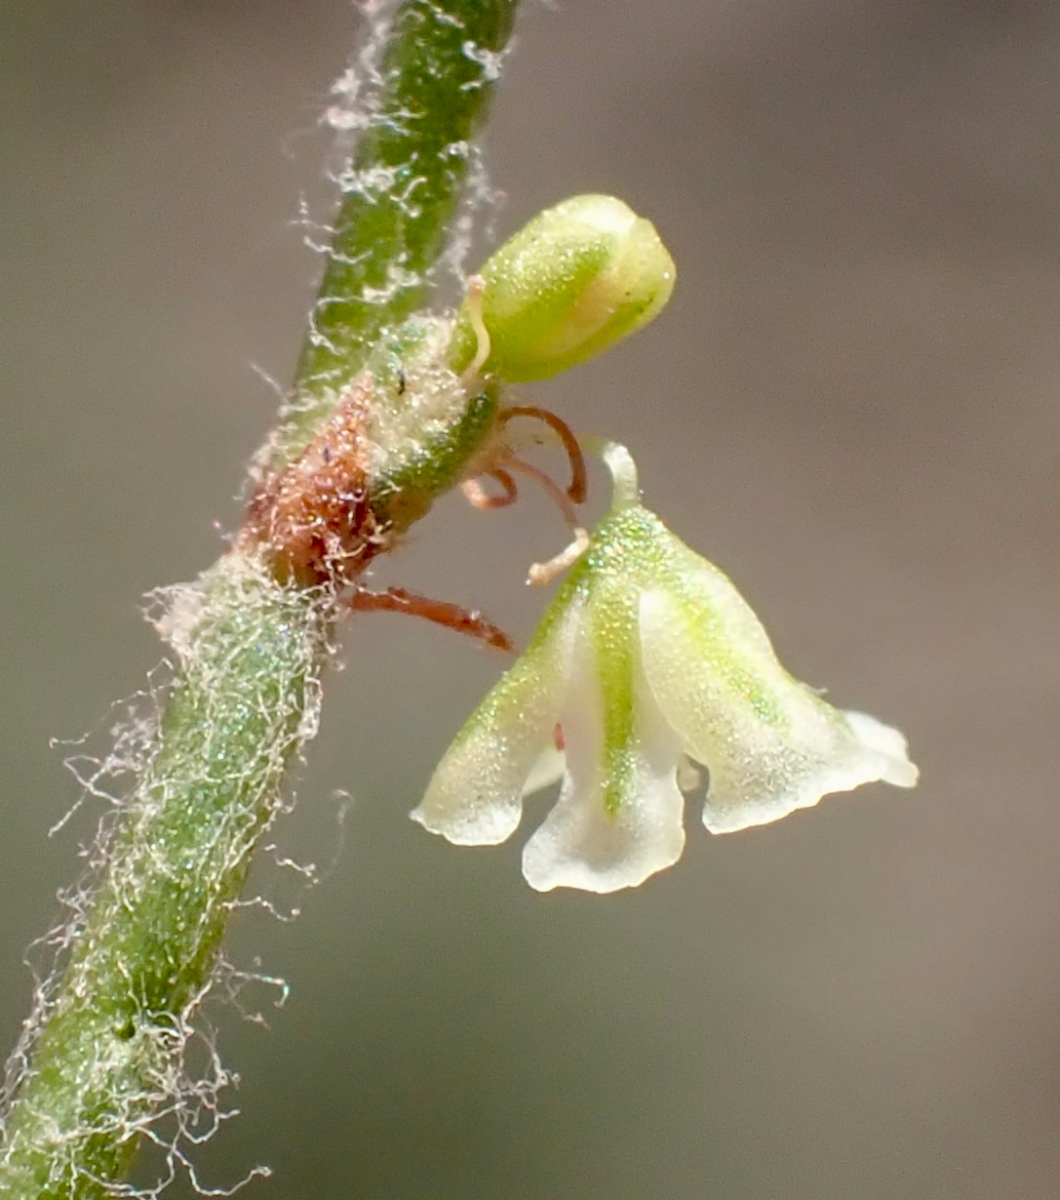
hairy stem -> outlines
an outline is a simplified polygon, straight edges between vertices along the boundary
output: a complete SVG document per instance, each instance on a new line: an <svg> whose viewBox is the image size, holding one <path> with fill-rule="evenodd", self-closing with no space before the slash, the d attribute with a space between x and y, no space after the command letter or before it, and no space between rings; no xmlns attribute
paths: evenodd
<svg viewBox="0 0 1060 1200"><path fill-rule="evenodd" d="M296 375L295 394L274 440L273 468L288 462L312 437L334 405L344 383L358 370L380 332L420 307L429 281L429 270L441 252L467 170L471 142L485 113L485 100L496 75L496 65L510 33L516 0L449 0L433 3L405 3L396 15L381 72L386 87L344 180L349 195L335 222L328 261Z"/></svg>
<svg viewBox="0 0 1060 1200"><path fill-rule="evenodd" d="M0 1194L7 1200L98 1200L116 1192L155 1113L181 1097L183 1052L195 1010L210 982L228 913L239 894L256 844L278 811L283 774L293 755L315 729L320 675L326 657L335 598L325 589L277 583L261 548L241 541L195 584L176 592L161 627L176 652L177 670L138 783L107 842L102 875L87 905L68 930L69 957L59 983L44 992L9 1071L0 1159ZM334 242L289 404L265 459L272 474L296 457L323 425L380 334L421 304L429 268L441 251L467 165L467 144L482 118L495 73L490 66L507 39L516 0L405 0L394 17L382 63L382 83L370 128L360 143L336 221ZM400 483L420 494L407 519L420 515L430 494L456 481L453 457L466 443L424 440L422 453L407 458Z"/></svg>

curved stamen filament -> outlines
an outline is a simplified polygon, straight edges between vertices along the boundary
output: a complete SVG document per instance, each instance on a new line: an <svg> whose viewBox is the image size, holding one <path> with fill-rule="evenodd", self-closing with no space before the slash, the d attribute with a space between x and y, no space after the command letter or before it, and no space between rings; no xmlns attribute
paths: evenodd
<svg viewBox="0 0 1060 1200"><path fill-rule="evenodd" d="M566 523L572 530L578 528L578 517L573 504L568 495L547 473L513 454L506 454L503 459L506 472L520 473L532 479L543 488L559 509Z"/></svg>
<svg viewBox="0 0 1060 1200"><path fill-rule="evenodd" d="M489 459L482 464L481 474L498 481L504 491L498 496L489 495L477 478L467 480L461 485L465 495L473 506L483 510L505 507L514 502L518 493L513 474L523 474L536 482L555 503L573 534L573 540L558 554L546 561L533 563L528 571L528 583L545 585L572 565L589 547L589 534L579 523L575 505L585 502L587 491L587 474L584 456L578 440L566 422L550 411L536 406L511 406L498 413L498 428L502 429L514 418L523 417L542 422L557 439L567 455L571 471L571 482L565 490L547 473L517 455L511 441L501 440L493 447Z"/></svg>
<svg viewBox="0 0 1060 1200"><path fill-rule="evenodd" d="M465 496L472 505L481 510L489 510L506 507L515 502L518 497L517 486L509 471L499 468L495 468L483 474L499 482L504 491L499 495L492 495L486 491L478 479L467 479L461 486Z"/></svg>
<svg viewBox="0 0 1060 1200"><path fill-rule="evenodd" d="M544 586L575 563L588 547L590 539L588 531L578 524L576 512L568 496L548 475L513 455L506 459L506 464L511 470L524 473L540 484L557 504L573 534L573 539L564 549L547 561L532 563L528 571L528 582L536 586Z"/></svg>
<svg viewBox="0 0 1060 1200"><path fill-rule="evenodd" d="M502 427L512 419L518 417L525 417L538 420L547 425L558 438L568 457L571 469L571 482L565 493L574 504L584 503L587 493L587 474L584 456L577 438L569 426L560 417L548 410L537 406L512 406L501 411L498 415L498 424Z"/></svg>

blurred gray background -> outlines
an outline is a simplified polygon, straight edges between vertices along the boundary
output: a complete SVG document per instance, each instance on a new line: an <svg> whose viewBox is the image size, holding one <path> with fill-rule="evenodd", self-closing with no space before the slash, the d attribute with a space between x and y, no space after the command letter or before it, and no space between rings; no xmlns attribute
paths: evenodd
<svg viewBox="0 0 1060 1200"><path fill-rule="evenodd" d="M246 1003L267 1010L270 1032L212 1007L243 1112L198 1159L206 1184L229 1184L260 1161L276 1173L246 1194L266 1198L599 1200L1054 1200L1060 1193L1058 854L1057 412L1060 389L1060 15L1041 0L571 0L556 10L528 0L489 136L492 181L510 197L495 218L499 236L573 191L615 191L656 222L680 266L669 312L630 344L533 392L580 428L608 432L636 450L649 503L733 576L766 621L788 667L845 703L903 726L924 774L916 793L869 788L762 830L712 840L691 811L684 861L640 890L612 897L532 893L519 876L520 835L504 848L457 851L407 821L434 763L502 660L444 631L382 615L352 621L278 853L318 862L326 880L310 891L263 859L254 888L303 913L293 925L243 913L229 947L238 965L287 977L293 993L281 1012L262 989ZM10 0L0 9L3 663L0 879L0 1043L13 1043L32 987L22 951L51 922L100 807L47 838L78 792L48 740L95 730L89 745L104 748L110 701L137 691L160 650L138 609L149 587L195 576L238 522L241 468L269 426L276 399L249 364L289 380L317 267L294 222L301 192L326 215L317 118L358 26L348 0ZM524 637L541 604L521 583L527 562L559 547L563 530L545 503L530 495L514 510L486 516L447 500L379 578L479 606Z"/></svg>

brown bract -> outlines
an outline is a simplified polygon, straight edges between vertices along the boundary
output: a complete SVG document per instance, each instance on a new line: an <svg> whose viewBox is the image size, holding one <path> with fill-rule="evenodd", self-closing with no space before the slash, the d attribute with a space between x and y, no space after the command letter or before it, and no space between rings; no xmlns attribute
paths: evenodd
<svg viewBox="0 0 1060 1200"><path fill-rule="evenodd" d="M356 579L371 559L392 544L391 522L381 523L372 507L369 492L367 429L372 395L372 378L366 373L354 381L331 417L298 459L259 487L250 503L236 546L263 551L279 583L326 588L337 596L348 588L347 607L355 612L386 611L416 615L511 653L512 639L479 612L391 587L380 594L361 586ZM575 557L583 551L588 537L577 525L574 506L585 500L586 478L584 459L574 434L558 416L538 407L514 406L498 413L497 428L501 432L514 417L527 417L545 424L564 448L571 464L572 480L564 491L547 474L517 456L504 439L495 440L474 467L475 473L490 476L504 488L502 495L489 497L475 479L464 481L467 497L479 508L501 507L514 502L518 493L511 471L527 475L547 489L575 533ZM547 564L534 564L529 579L542 583L573 561L569 548Z"/></svg>
<svg viewBox="0 0 1060 1200"><path fill-rule="evenodd" d="M238 542L263 547L279 582L338 588L349 583L387 542L371 511L367 482L367 453L366 430L372 386L371 377L363 375L351 384L347 395L299 458L259 488L250 502Z"/></svg>

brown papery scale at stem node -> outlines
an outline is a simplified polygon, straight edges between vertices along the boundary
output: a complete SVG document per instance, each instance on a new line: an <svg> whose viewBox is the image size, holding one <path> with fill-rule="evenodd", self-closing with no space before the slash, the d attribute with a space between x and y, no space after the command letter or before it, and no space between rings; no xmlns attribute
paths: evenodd
<svg viewBox="0 0 1060 1200"><path fill-rule="evenodd" d="M353 586L347 607L353 611L388 611L415 615L511 653L512 640L478 611L393 588L379 594L356 584L356 579L373 557L389 548L393 538L391 522L380 523L370 501L368 482L369 443L366 435L373 389L373 378L367 371L351 384L347 394L319 433L296 461L259 487L251 501L235 546L263 553L279 583L326 588L335 596ZM562 490L547 474L520 458L502 437L474 467L505 485L504 498L489 498L475 480L464 480L464 487L475 506L489 508L513 502L518 494L510 470L524 473L543 485L575 532L575 542L547 564L535 564L530 571L531 581L544 582L538 575L545 570L549 577L583 551L589 536L578 527L573 508L585 500L585 464L575 436L558 416L538 407L516 406L497 413L497 430L503 430L514 417L529 417L544 423L566 451L571 464L572 478L568 490Z"/></svg>
<svg viewBox="0 0 1060 1200"><path fill-rule="evenodd" d="M250 502L237 545L257 545L264 550L280 583L295 582L302 586L341 586L350 582L387 542L372 513L368 497L366 429L373 380L366 373L350 385L349 393L299 458L261 486Z"/></svg>

